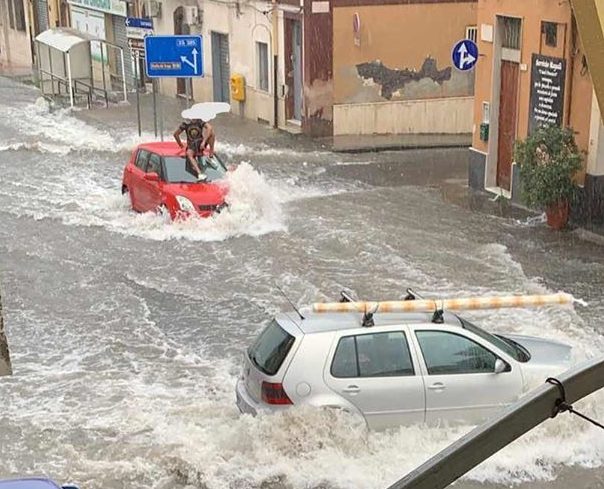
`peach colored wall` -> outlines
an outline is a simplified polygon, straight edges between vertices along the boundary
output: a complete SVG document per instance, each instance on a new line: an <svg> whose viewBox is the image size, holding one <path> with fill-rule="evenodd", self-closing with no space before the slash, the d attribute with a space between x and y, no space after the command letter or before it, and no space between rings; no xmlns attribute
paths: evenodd
<svg viewBox="0 0 604 489"><path fill-rule="evenodd" d="M476 25L476 2L442 3L420 3L389 5L372 5L348 7L334 7L333 12L333 29L334 103L354 103L377 102L387 100L379 94L379 87L372 86L372 82L360 77L357 71L357 65L380 60L386 68L420 70L427 57L436 59L436 67L439 71L451 66L451 51L454 44L465 36L466 27ZM468 96L473 94L473 74L462 74L453 70L451 79L444 84L439 84L428 78L406 84L399 93L394 94L393 99L402 100L452 96ZM359 13L361 24L360 45L356 45L353 30L353 15Z"/></svg>
<svg viewBox="0 0 604 489"><path fill-rule="evenodd" d="M519 75L517 138L521 139L527 136L528 126L531 75L531 58L533 53L566 58L567 64L566 71L564 123L569 124L578 132L576 139L581 149L588 150L592 89L589 75L581 72L582 51L578 39L574 51L571 55L573 33L570 3L553 0L479 0L477 5L478 43L480 57L476 68L473 148L487 152L487 143L480 141L478 128L482 120L482 101L491 102L492 107L496 101L491 100L493 88L493 80L498 80L498 76L493 76L494 62L494 43L481 40L481 24L493 25L493 41L496 35L497 15L522 18L521 47L521 68ZM558 28L558 46L554 48L547 46L541 32L541 21L549 21L561 24ZM491 129L493 129L493 110L491 110Z"/></svg>

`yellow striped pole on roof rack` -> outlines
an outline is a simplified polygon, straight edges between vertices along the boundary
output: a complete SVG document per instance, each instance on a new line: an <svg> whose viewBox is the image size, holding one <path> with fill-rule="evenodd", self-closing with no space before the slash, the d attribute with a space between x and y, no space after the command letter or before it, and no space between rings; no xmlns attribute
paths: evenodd
<svg viewBox="0 0 604 489"><path fill-rule="evenodd" d="M508 296L474 297L453 299L433 300L381 301L370 301L339 303L314 303L312 307L313 312L319 313L340 312L358 312L363 313L367 311L379 313L414 312L432 312L438 309L458 311L467 310L536 307L548 305L555 305L572 304L575 300L572 295L560 292L555 294L539 295Z"/></svg>

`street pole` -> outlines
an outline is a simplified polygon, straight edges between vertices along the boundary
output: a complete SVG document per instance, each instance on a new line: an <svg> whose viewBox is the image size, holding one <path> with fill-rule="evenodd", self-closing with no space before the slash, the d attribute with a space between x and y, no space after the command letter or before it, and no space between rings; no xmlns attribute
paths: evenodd
<svg viewBox="0 0 604 489"><path fill-rule="evenodd" d="M158 78L158 84L157 82L159 94L159 115L160 137L160 141L164 142L164 133L163 112L163 106L161 98L161 78Z"/></svg>
<svg viewBox="0 0 604 489"><path fill-rule="evenodd" d="M157 98L156 94L157 88L157 79L153 77L152 81L153 103L153 112L154 130L154 134L157 139L158 134L157 119Z"/></svg>
<svg viewBox="0 0 604 489"><path fill-rule="evenodd" d="M185 83L186 101L186 108L188 109L190 106L190 87L192 78L187 78L189 79L185 79Z"/></svg>
<svg viewBox="0 0 604 489"><path fill-rule="evenodd" d="M139 80L140 76L140 66L139 61L140 59L138 51L135 51L135 75L136 95L137 109L137 113L138 133L139 137L142 135L141 122L140 94Z"/></svg>

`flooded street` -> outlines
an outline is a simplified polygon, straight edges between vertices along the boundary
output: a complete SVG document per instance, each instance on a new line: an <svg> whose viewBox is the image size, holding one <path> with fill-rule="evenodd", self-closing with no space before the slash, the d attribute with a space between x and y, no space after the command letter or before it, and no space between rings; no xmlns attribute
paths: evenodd
<svg viewBox="0 0 604 489"><path fill-rule="evenodd" d="M573 344L578 359L600 353L604 344L604 257L601 247L576 239L572 233L554 233L537 219L500 217L468 208L466 199L444 199L442 183L460 176L446 164L465 158L465 150L397 153L335 154L322 147L309 147L263 128L264 140L252 135L237 139L235 130L219 127L217 151L239 167L231 177L232 211L207 220L168 224L159 216L134 214L120 192L122 168L138 138L131 122L106 127L60 111L50 111L34 89L0 78L0 282L14 375L0 380L0 477L44 473L59 481L74 481L84 489L169 488L384 488L472 427L405 427L386 433L369 433L353 419L333 413L294 408L283 415L254 418L238 414L234 392L242 352L273 313L290 308L276 287L282 287L297 305L335 298L345 286L365 298L399 298L409 286L431 297L566 291L590 303L588 307L489 311L467 315L489 329L542 336ZM463 480L478 487L548 480L569 467L587 468L585 481L599 476L604 459L604 440L600 431L566 414L544 424L475 469ZM576 406L604 421L604 392Z"/></svg>

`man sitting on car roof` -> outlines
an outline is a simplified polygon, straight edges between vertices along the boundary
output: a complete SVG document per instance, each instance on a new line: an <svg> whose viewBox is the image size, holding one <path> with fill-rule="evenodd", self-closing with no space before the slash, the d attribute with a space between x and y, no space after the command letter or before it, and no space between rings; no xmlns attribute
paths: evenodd
<svg viewBox="0 0 604 489"><path fill-rule="evenodd" d="M186 150L186 155L188 160L197 172L199 181L203 181L207 180L207 175L202 171L196 157L203 156L206 151L209 157L213 156L214 151L215 135L212 126L208 123L200 119L193 119L189 122L183 121L174 133L174 137L178 145L184 150L185 146L180 139L180 133L185 132L187 137Z"/></svg>

